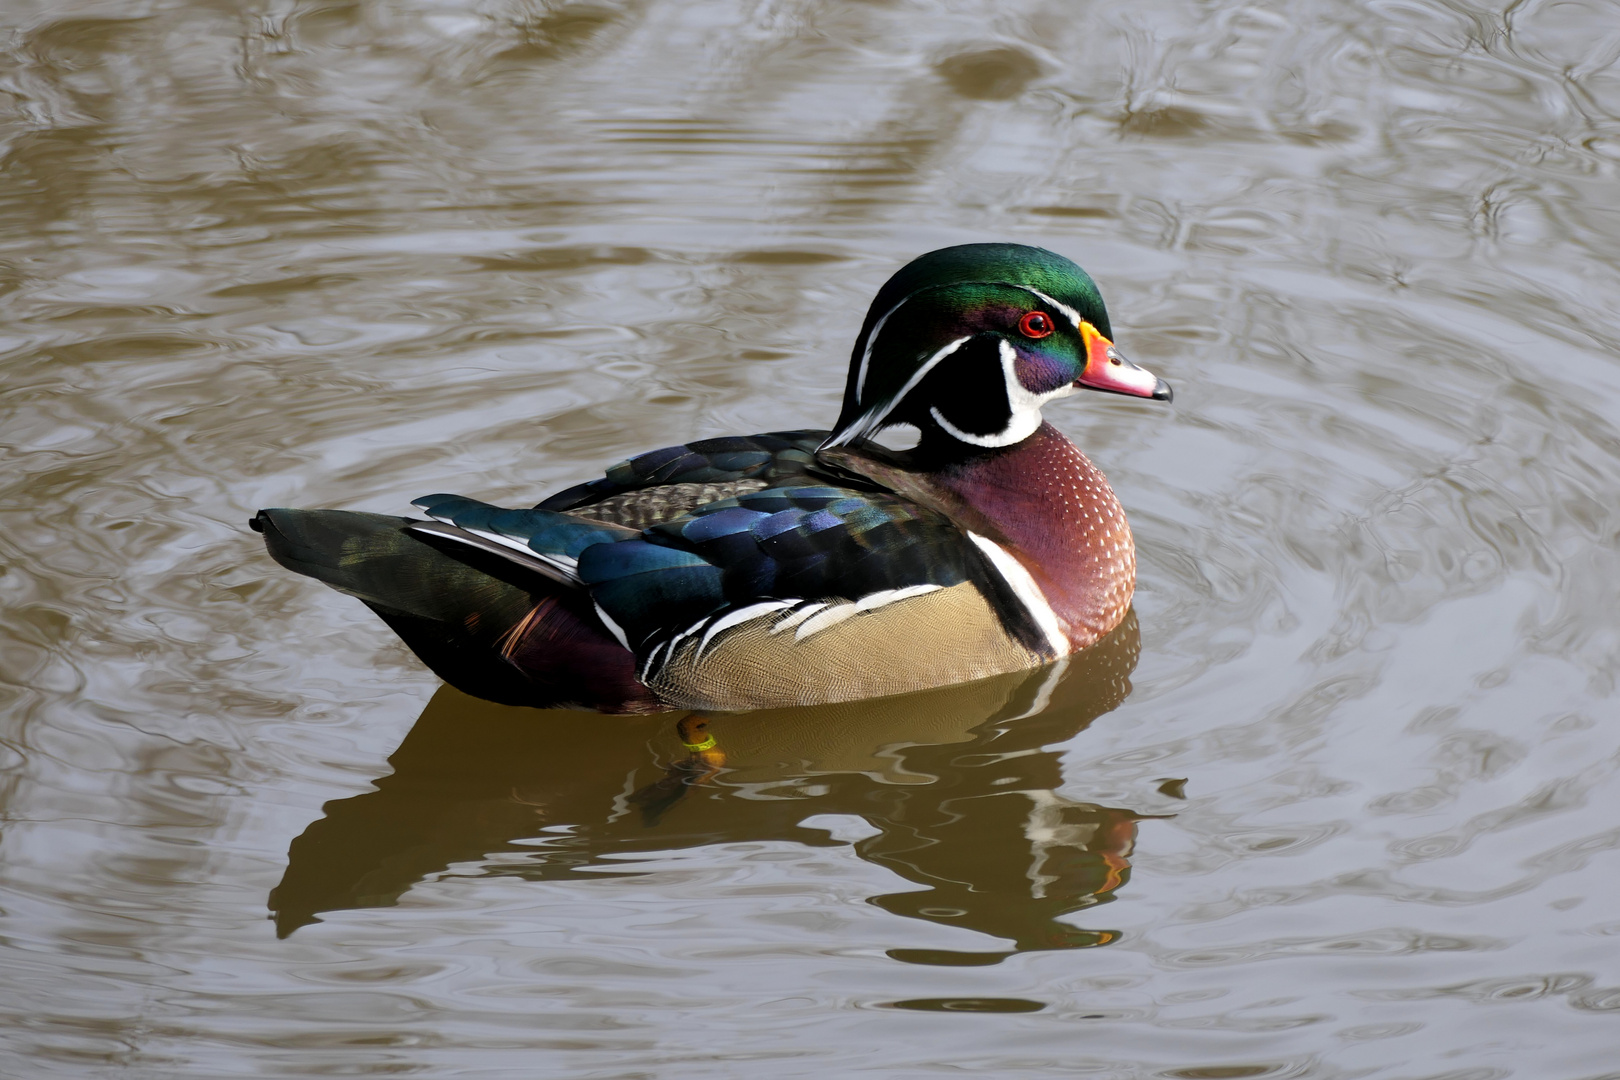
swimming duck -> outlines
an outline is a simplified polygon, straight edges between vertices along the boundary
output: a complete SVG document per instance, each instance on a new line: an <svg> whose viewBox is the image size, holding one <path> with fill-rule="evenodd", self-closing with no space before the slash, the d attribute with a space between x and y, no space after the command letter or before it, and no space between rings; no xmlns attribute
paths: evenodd
<svg viewBox="0 0 1620 1080"><path fill-rule="evenodd" d="M1135 551L1124 513L1102 473L1040 414L1045 403L1085 389L1170 401L1169 384L1119 355L1099 290L1085 270L1049 250L1014 244L972 244L931 251L900 269L878 292L855 343L836 427L709 439L638 455L529 509L503 509L461 495L437 494L415 500L423 519L327 510L266 509L252 520L276 562L364 600L442 679L473 695L512 704L642 713L673 709L748 710L879 697L1041 666L1091 645L1122 621L1134 595ZM878 435L903 424L917 431L916 446L901 452L879 444Z"/></svg>

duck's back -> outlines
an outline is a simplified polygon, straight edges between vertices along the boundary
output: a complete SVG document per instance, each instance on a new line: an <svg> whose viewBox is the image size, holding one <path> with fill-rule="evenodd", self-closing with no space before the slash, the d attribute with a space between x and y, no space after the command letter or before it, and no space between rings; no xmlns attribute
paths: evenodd
<svg viewBox="0 0 1620 1080"><path fill-rule="evenodd" d="M535 509L558 511L641 530L687 514L706 504L761 490L771 484L789 482L815 470L815 450L827 436L827 431L800 430L699 440L638 455L609 468L602 478L575 485L541 501Z"/></svg>

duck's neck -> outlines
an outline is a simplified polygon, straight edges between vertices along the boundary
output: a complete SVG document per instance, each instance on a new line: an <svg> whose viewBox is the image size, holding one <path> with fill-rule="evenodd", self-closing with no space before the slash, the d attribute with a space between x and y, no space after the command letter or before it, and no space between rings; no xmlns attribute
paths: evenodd
<svg viewBox="0 0 1620 1080"><path fill-rule="evenodd" d="M1133 539L1121 507L1105 477L1070 440L1044 421L1034 434L1014 446L973 457L940 470L932 479L974 510L996 534L987 536L1011 554L1034 580L1073 650L1086 647L1108 632L1123 618L1134 592L1135 558Z"/></svg>

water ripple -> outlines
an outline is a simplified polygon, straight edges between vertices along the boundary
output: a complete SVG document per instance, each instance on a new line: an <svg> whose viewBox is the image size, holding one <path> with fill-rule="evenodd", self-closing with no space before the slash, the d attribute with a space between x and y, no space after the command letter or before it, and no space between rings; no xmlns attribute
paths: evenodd
<svg viewBox="0 0 1620 1080"><path fill-rule="evenodd" d="M1600 909L1612 875L1620 598L1620 217L1620 39L1602 2L1149 2L1072 10L1046 3L853 5L487 1L140 5L14 3L0 52L0 459L0 951L0 1054L18 1075L284 1076L386 1070L468 1075L1090 1075L1100 1077L1594 1077L1611 1071L1616 927ZM1077 257L1103 283L1122 348L1176 384L1174 409L1117 400L1055 403L1049 414L1109 472L1141 548L1140 658L1065 687L1043 712L1018 688L734 727L736 774L647 818L625 800L663 774L671 745L659 721L603 725L456 704L357 604L273 568L242 524L264 504L396 511L427 489L522 500L594 473L626 453L704 435L827 423L856 323L875 289L901 260L934 245L1019 238Z"/></svg>

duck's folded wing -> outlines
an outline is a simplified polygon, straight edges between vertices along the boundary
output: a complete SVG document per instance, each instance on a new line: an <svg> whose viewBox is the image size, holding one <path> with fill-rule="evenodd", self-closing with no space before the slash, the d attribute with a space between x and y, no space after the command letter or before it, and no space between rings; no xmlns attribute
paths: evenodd
<svg viewBox="0 0 1620 1080"><path fill-rule="evenodd" d="M565 585L580 586L577 565L580 553L592 545L624 540L637 535L636 531L625 527L546 510L505 509L462 496L438 493L413 500L432 520L411 525L412 531L493 554Z"/></svg>
<svg viewBox="0 0 1620 1080"><path fill-rule="evenodd" d="M815 451L827 432L803 430L709 439L653 451L625 460L607 470L605 477L568 488L539 503L536 508L642 529L681 517L709 503L752 492L810 473L815 463Z"/></svg>
<svg viewBox="0 0 1620 1080"><path fill-rule="evenodd" d="M978 621L959 646L984 652L985 634L1014 650L1021 665L1040 650L1035 629L1004 624L991 603L1000 579L962 532L940 514L885 493L811 484L770 488L711 503L686 516L643 531L637 538L585 547L576 567L598 610L636 656L639 676L649 684L667 685L675 668L698 680L710 654L737 652L743 642L762 666L782 669L790 654L821 655L827 639L839 641L839 665L884 664L884 656L869 652L865 632L880 638L901 627L918 650L931 647L918 618ZM947 668L980 671L980 657L965 657ZM935 664L914 681L932 678ZM1007 671L1005 657L991 665Z"/></svg>

